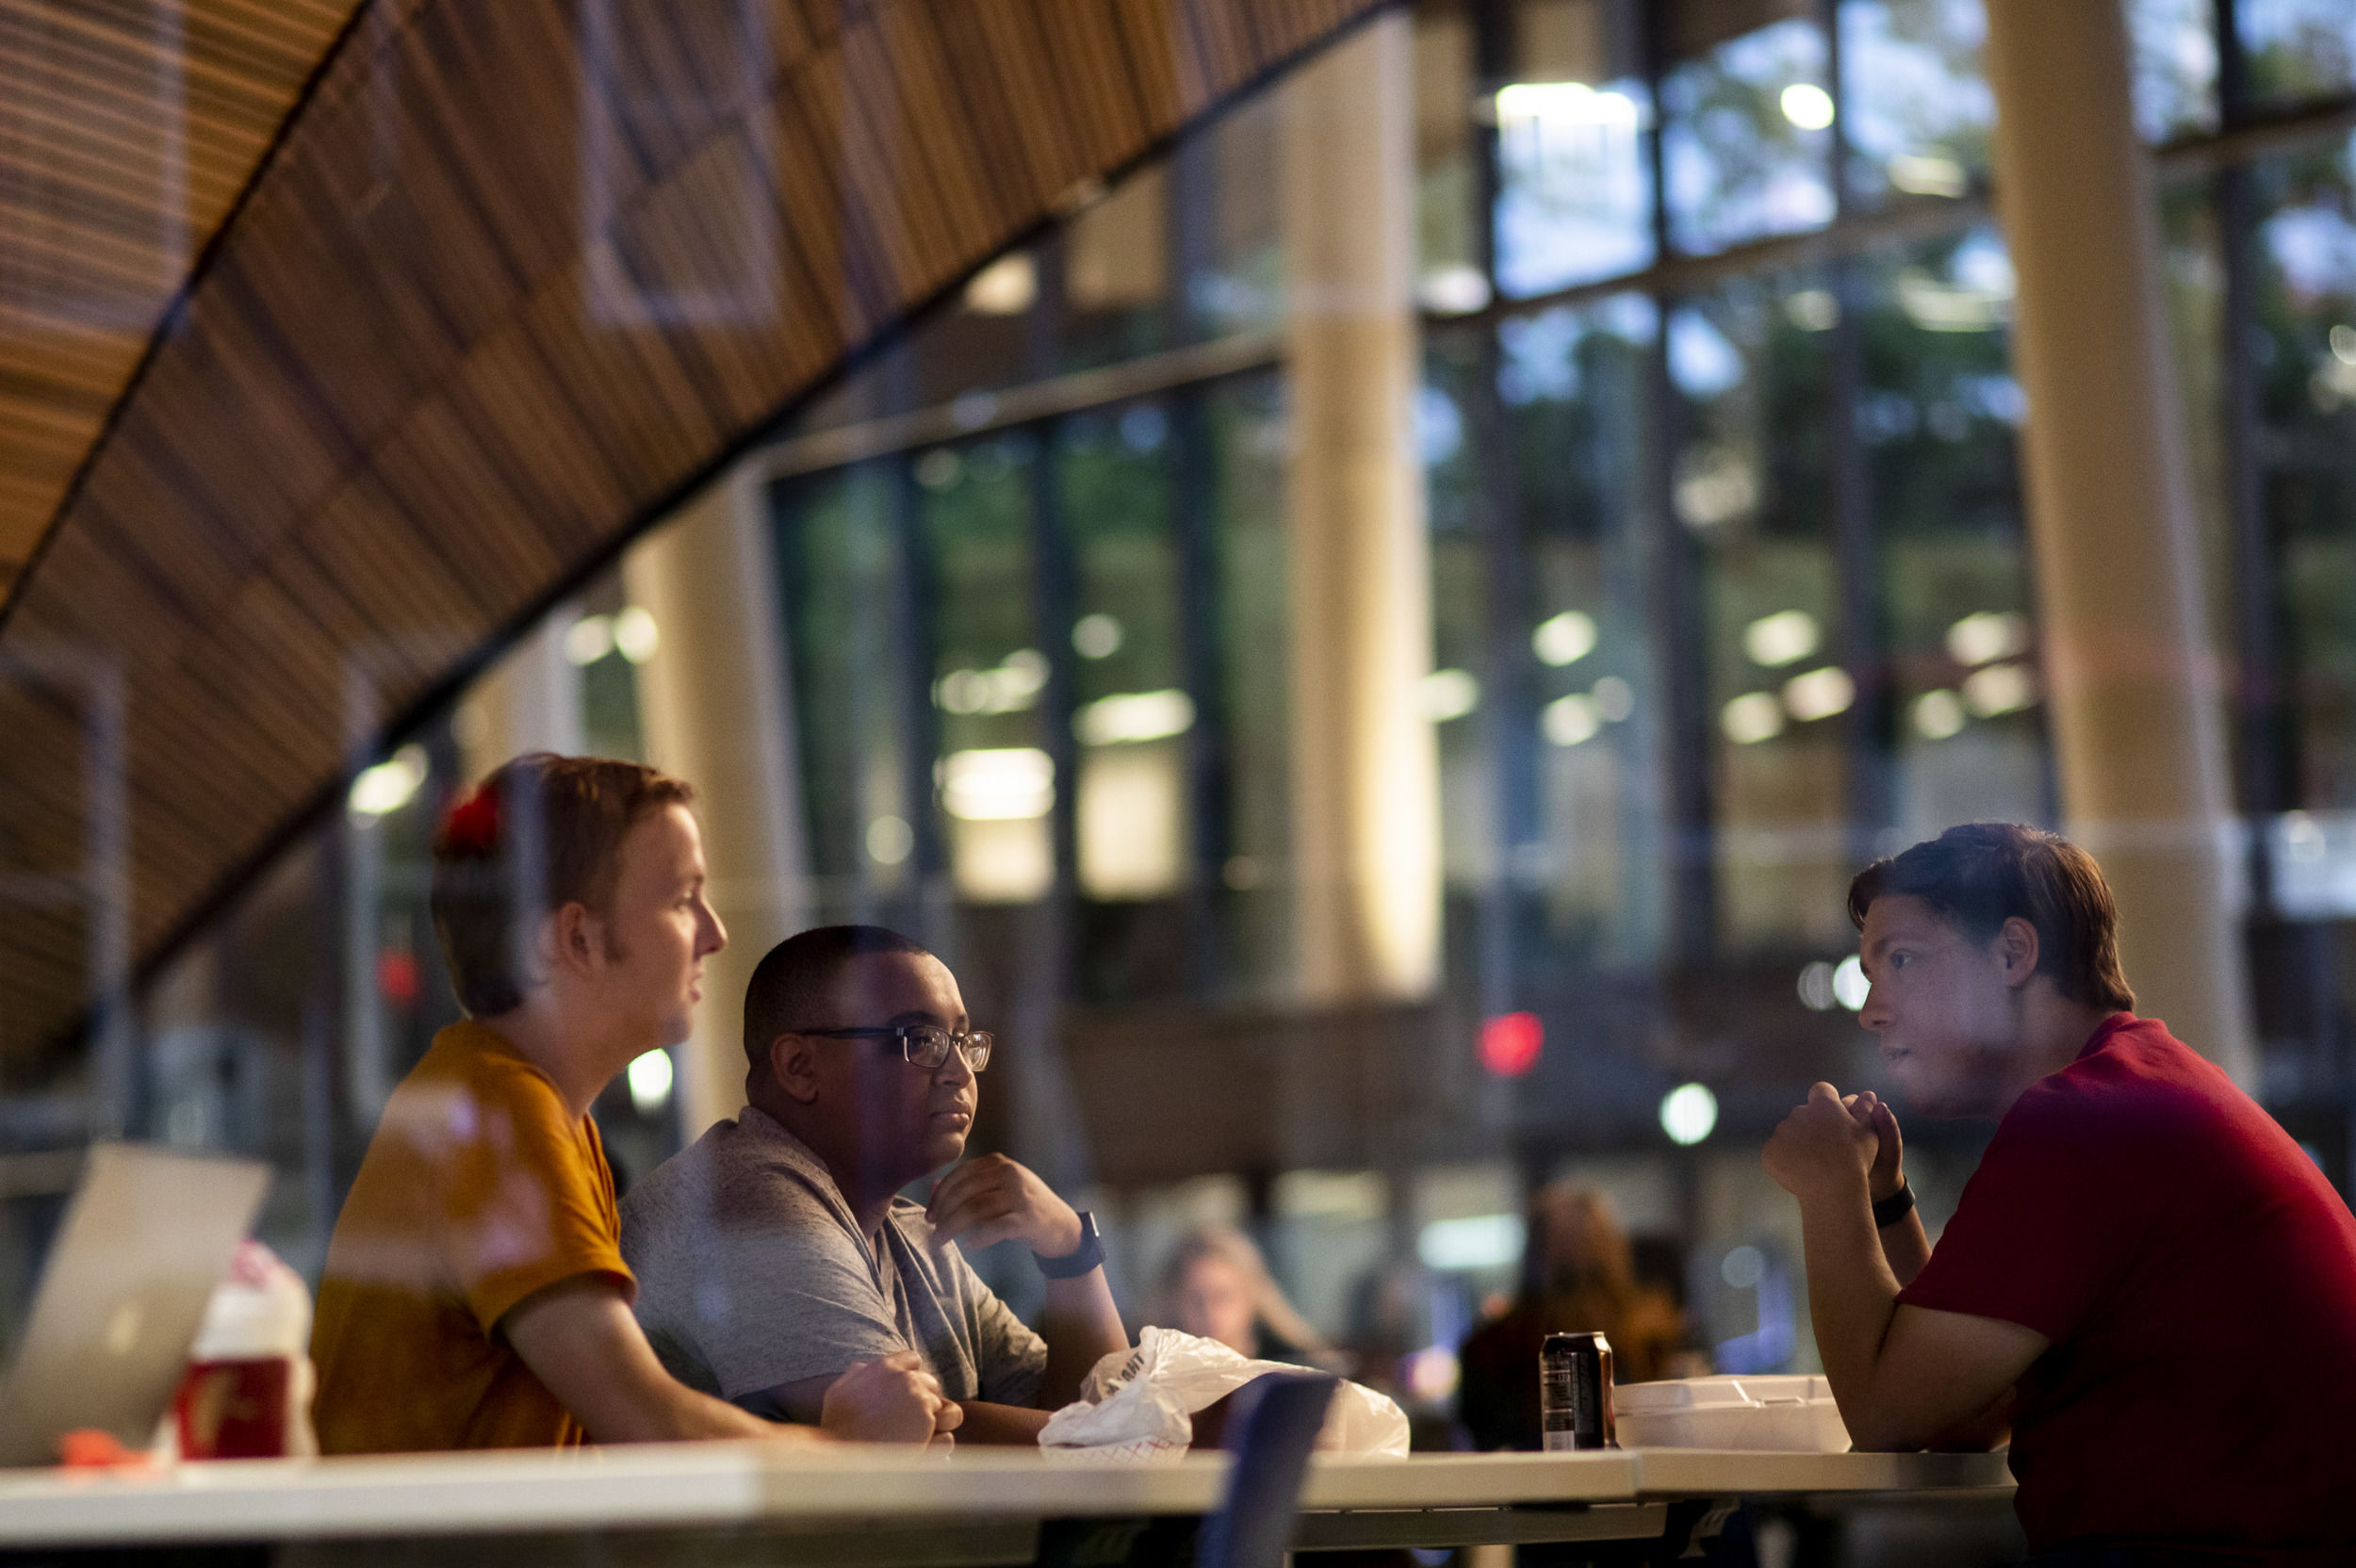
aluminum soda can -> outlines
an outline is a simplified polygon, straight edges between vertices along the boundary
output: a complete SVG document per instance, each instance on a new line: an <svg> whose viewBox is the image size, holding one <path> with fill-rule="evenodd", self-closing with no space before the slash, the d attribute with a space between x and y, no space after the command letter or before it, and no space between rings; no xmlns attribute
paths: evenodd
<svg viewBox="0 0 2356 1568"><path fill-rule="evenodd" d="M1546 1335L1540 1355L1540 1402L1543 1448L1547 1451L1609 1448L1617 1446L1612 1404L1612 1352L1604 1333L1559 1333Z"/></svg>

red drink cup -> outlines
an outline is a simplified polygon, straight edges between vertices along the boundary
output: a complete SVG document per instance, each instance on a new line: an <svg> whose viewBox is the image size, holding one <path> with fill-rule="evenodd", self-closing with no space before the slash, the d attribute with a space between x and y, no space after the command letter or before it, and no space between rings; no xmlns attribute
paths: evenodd
<svg viewBox="0 0 2356 1568"><path fill-rule="evenodd" d="M174 1402L182 1457L193 1460L283 1457L286 1453L291 1364L286 1356L196 1361L189 1365Z"/></svg>

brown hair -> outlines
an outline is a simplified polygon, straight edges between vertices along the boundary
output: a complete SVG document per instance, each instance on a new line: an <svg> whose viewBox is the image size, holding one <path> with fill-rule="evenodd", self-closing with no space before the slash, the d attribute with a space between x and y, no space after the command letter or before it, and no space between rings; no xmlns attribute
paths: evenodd
<svg viewBox="0 0 2356 1568"><path fill-rule="evenodd" d="M601 915L609 908L618 876L622 843L632 826L669 806L692 803L693 786L641 764L608 759L562 757L543 752L517 757L491 774L447 815L434 840L430 908L457 998L470 1017L497 1016L522 1004L527 970L522 962L542 916L576 902Z"/></svg>
<svg viewBox="0 0 2356 1568"><path fill-rule="evenodd" d="M1975 942L1990 942L2009 918L2026 919L2036 929L2039 944L2037 972L2051 977L2063 998L2115 1010L2132 1010L2135 1000L2122 971L2117 944L2115 901L2101 870L2091 855L2054 833L2015 824L1977 823L1953 826L1935 839L1872 863L1853 880L1848 896L1849 918L1861 929L1872 902L1882 896L1917 896Z"/></svg>

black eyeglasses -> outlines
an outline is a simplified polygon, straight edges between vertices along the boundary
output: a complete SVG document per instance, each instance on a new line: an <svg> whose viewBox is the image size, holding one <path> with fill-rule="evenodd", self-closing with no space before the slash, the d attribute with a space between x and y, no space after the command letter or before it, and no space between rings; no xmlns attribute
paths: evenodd
<svg viewBox="0 0 2356 1568"><path fill-rule="evenodd" d="M806 1029L795 1032L818 1037L892 1038L898 1041L905 1060L922 1070L934 1070L945 1064L953 1048L957 1052L970 1070L977 1074L986 1069L994 1045L994 1035L984 1030L957 1034L934 1025L914 1025Z"/></svg>

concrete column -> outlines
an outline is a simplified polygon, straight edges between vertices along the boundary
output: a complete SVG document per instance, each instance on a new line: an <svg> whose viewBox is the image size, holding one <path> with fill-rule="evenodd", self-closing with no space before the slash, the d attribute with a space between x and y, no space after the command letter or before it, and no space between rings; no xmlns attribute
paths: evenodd
<svg viewBox="0 0 2356 1568"><path fill-rule="evenodd" d="M2124 961L2140 1007L2249 1084L2254 1070L2218 674L2205 636L2195 519L2159 282L2155 204L2150 164L2131 120L2129 40L2117 0L1988 0L1987 70L1999 103L1995 187L2019 284L2013 355L2029 405L2023 461L2064 813L2070 834L2100 859L2119 899Z"/></svg>
<svg viewBox="0 0 2356 1568"><path fill-rule="evenodd" d="M772 945L808 923L807 869L777 582L761 490L749 479L731 476L708 489L624 558L623 577L630 597L656 619L658 648L637 670L641 725L647 762L695 784L709 874L708 897L728 930L728 946L708 961L693 1037L679 1054L681 1132L688 1142L744 1105L743 994L752 971Z"/></svg>
<svg viewBox="0 0 2356 1568"><path fill-rule="evenodd" d="M1289 298L1291 662L1294 865L1302 995L1317 1002L1427 994L1438 978L1440 909L1436 745L1419 687L1431 662L1431 600L1422 486L1413 416L1419 356L1413 297L1413 104L1410 22L1395 11L1362 28L1300 72L1284 90L1282 174Z"/></svg>

